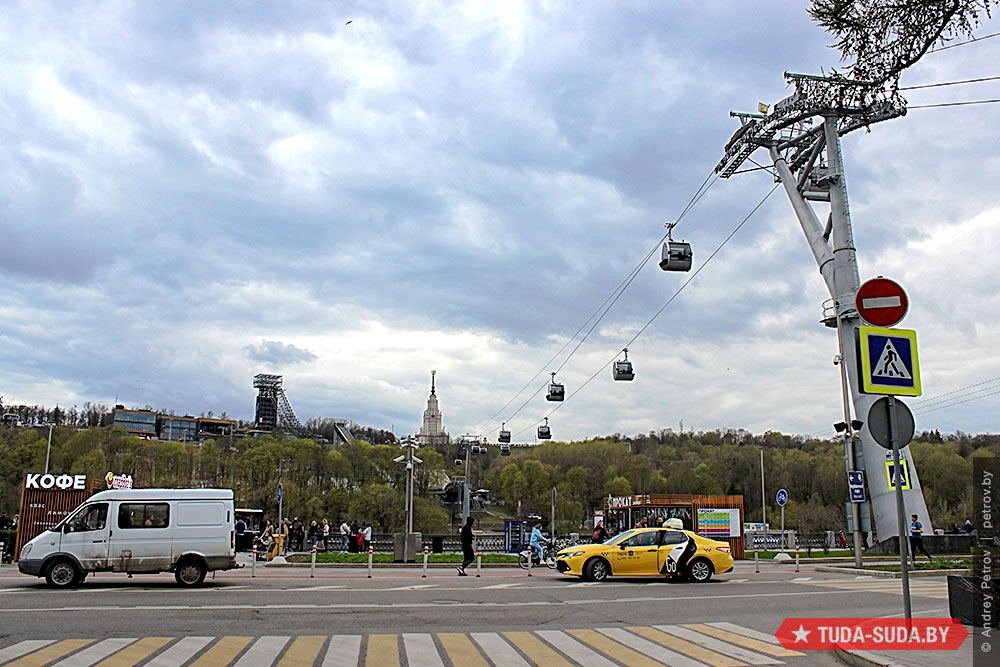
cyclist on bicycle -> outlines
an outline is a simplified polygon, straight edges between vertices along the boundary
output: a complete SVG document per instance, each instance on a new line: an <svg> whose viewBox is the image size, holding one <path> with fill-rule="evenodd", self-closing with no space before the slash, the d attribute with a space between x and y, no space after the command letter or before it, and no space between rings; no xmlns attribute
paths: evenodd
<svg viewBox="0 0 1000 667"><path fill-rule="evenodd" d="M549 541L542 535L540 528L541 524L537 523L533 526L530 538L530 547L537 552L539 561L542 561L544 556L543 545Z"/></svg>

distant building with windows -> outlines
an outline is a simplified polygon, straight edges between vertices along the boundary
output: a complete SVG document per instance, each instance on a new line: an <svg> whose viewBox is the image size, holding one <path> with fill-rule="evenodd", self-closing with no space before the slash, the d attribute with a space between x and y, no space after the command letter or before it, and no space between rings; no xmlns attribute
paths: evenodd
<svg viewBox="0 0 1000 667"><path fill-rule="evenodd" d="M168 415L146 410L125 409L123 405L116 405L113 414L113 425L123 428L127 433L145 438L182 442L197 442L205 439L222 437L235 434L236 420Z"/></svg>

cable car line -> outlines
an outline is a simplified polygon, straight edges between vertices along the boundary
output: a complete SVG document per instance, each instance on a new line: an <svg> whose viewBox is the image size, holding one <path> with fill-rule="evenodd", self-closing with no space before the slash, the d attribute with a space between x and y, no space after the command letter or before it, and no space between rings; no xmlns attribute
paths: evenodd
<svg viewBox="0 0 1000 667"><path fill-rule="evenodd" d="M641 270L668 236L664 234L647 254L594 312L539 371L497 412L481 424L477 431L482 431L529 387L551 364L593 319L600 313L598 318L557 369L561 370L578 349L630 285ZM674 223L675 227L703 197L720 177L713 170L704 180L679 215ZM547 383L538 389L514 412L506 420L511 421Z"/></svg>
<svg viewBox="0 0 1000 667"><path fill-rule="evenodd" d="M1000 394L1000 389L997 389L989 393L960 400L924 410L915 410L914 415L920 415L942 409L953 407L965 403Z"/></svg>
<svg viewBox="0 0 1000 667"><path fill-rule="evenodd" d="M982 37L974 37L965 41L930 49L927 53L933 53L946 50L984 40L1000 35L1000 32L996 32Z"/></svg>
<svg viewBox="0 0 1000 667"><path fill-rule="evenodd" d="M763 205L772 194L780 187L780 183L776 183L768 192L753 208L747 215L726 237L719 245L644 325L639 330L628 342L625 347L631 346L644 332L718 254L735 235ZM564 405L613 363L617 360L617 352L614 358L602 366L582 384L564 398L562 402L552 408L544 418L546 425L548 418ZM541 419L534 422L514 435L516 437L540 423Z"/></svg>
<svg viewBox="0 0 1000 667"><path fill-rule="evenodd" d="M988 77L938 83L900 87L898 90L902 91L923 89L948 86L991 81L1000 80L1000 76Z"/></svg>
<svg viewBox="0 0 1000 667"><path fill-rule="evenodd" d="M926 397L914 402L914 407L921 407L929 403L937 402L937 400L957 393L963 392L969 389L1000 380L1000 376L989 379L954 390L931 397Z"/></svg>
<svg viewBox="0 0 1000 667"><path fill-rule="evenodd" d="M915 109L937 108L942 107L963 106L995 103L1000 102L1000 99L989 99L985 100L979 100L958 102L917 105L911 105L906 108L910 110Z"/></svg>

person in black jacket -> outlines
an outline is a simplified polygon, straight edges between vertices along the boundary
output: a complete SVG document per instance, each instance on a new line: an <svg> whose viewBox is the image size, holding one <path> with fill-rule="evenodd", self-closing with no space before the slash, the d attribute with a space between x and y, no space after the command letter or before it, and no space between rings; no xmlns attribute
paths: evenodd
<svg viewBox="0 0 1000 667"><path fill-rule="evenodd" d="M473 551L473 536L472 527L474 519L470 514L461 530L460 536L463 553L463 562L461 566L457 568L459 576L468 576L465 571L466 567L472 563L475 559Z"/></svg>

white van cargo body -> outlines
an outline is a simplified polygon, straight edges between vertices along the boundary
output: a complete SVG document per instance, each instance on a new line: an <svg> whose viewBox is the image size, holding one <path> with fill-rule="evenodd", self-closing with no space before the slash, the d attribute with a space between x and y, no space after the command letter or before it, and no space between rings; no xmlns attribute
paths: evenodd
<svg viewBox="0 0 1000 667"><path fill-rule="evenodd" d="M209 571L236 568L234 493L227 489L132 489L104 491L94 494L58 524L29 541L21 550L18 566L20 572L45 578L51 587L68 588L79 584L91 572L155 573L171 571L180 585L199 586Z"/></svg>

